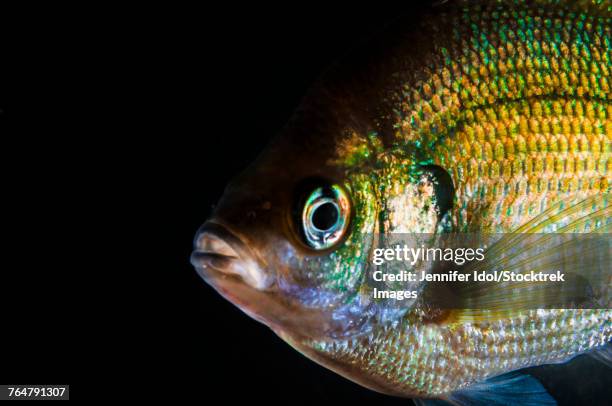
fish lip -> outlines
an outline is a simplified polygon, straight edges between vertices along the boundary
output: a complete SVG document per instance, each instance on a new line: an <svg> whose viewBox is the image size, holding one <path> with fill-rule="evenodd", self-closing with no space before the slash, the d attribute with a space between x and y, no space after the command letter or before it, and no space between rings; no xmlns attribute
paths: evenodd
<svg viewBox="0 0 612 406"><path fill-rule="evenodd" d="M235 256L231 256L201 251L194 251L191 255L190 260L191 264L197 269L204 268L208 268L213 269L218 268L222 268L224 262L235 260L240 258Z"/></svg>
<svg viewBox="0 0 612 406"><path fill-rule="evenodd" d="M237 255L235 258L244 257L256 258L254 254L237 234L231 231L228 227L217 220L207 220L198 230L194 238L194 251L192 254L192 259L194 258L194 254L200 254L198 255L206 254L206 252L200 251L198 245L198 240L202 234L207 233L213 234L225 242L235 251ZM221 255L220 256L230 257L231 256Z"/></svg>
<svg viewBox="0 0 612 406"><path fill-rule="evenodd" d="M259 290L273 290L276 284L274 273L267 267L267 263L261 259L244 239L225 225L215 220L208 220L197 232L194 241L194 250L191 256L191 264L199 270L205 269L215 269L219 271L229 273L236 272L241 275L247 284Z"/></svg>

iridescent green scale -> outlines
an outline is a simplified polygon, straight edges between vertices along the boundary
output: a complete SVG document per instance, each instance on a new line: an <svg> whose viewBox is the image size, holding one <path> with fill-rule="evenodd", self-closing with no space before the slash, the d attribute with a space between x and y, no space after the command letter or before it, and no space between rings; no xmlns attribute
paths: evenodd
<svg viewBox="0 0 612 406"><path fill-rule="evenodd" d="M383 96L392 103L394 140L383 159L386 166L378 181L384 191L389 191L399 176L418 161L432 162L448 170L455 184L456 198L451 224L458 231L510 232L561 200L574 201L610 192L612 177L612 108L610 101L611 3L607 1L516 1L464 2L426 22L432 51L414 62L409 45L405 49L406 66L421 68L410 72L396 72L395 87ZM368 335L348 340L311 342L317 353L362 372L366 382L376 382L387 392L415 396L432 396L448 393L488 377L528 366L563 360L612 340L612 310L531 310L494 323L431 322L420 310L414 309L400 323L377 329Z"/></svg>

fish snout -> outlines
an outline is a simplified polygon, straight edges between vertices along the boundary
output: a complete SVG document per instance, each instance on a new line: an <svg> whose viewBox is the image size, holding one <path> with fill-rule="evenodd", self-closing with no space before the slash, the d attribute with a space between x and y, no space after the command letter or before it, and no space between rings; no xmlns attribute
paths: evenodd
<svg viewBox="0 0 612 406"><path fill-rule="evenodd" d="M207 222L200 229L196 235L194 243L194 250L191 256L191 263L205 279L213 272L221 275L239 277L246 285L259 290L265 290L272 286L274 279L256 260L248 248L236 235L217 223Z"/></svg>

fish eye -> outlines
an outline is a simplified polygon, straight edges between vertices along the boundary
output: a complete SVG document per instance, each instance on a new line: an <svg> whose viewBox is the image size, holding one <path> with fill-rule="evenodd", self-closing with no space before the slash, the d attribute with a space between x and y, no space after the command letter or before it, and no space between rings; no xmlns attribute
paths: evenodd
<svg viewBox="0 0 612 406"><path fill-rule="evenodd" d="M317 187L306 197L301 213L301 226L304 242L310 247L317 250L323 250L331 247L337 243L345 234L349 224L350 210L350 201L345 191L337 185Z"/></svg>

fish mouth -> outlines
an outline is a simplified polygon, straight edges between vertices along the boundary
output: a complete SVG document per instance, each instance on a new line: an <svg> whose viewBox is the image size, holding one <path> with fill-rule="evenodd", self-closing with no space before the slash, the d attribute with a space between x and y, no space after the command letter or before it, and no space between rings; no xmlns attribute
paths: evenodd
<svg viewBox="0 0 612 406"><path fill-rule="evenodd" d="M287 332L301 337L320 338L326 335L333 327L333 319L328 311L304 308L296 301L282 294L276 283L275 273L261 260L257 260L254 252L234 233L218 221L207 221L196 234L191 262L200 276L223 297L251 317L273 329L276 333Z"/></svg>
<svg viewBox="0 0 612 406"><path fill-rule="evenodd" d="M224 274L238 276L243 282L257 290L266 290L271 288L274 282L272 274L262 262L256 258L255 253L251 251L241 238L220 223L209 221L202 226L195 237L194 250L191 257L191 262L198 270L203 269L216 271Z"/></svg>
<svg viewBox="0 0 612 406"><path fill-rule="evenodd" d="M190 261L199 275L223 297L237 306L250 316L265 324L273 322L262 315L272 306L269 297L273 292L272 286L273 281L253 258L252 254L245 243L225 226L217 222L207 221L197 232L194 243L194 250L191 255Z"/></svg>

